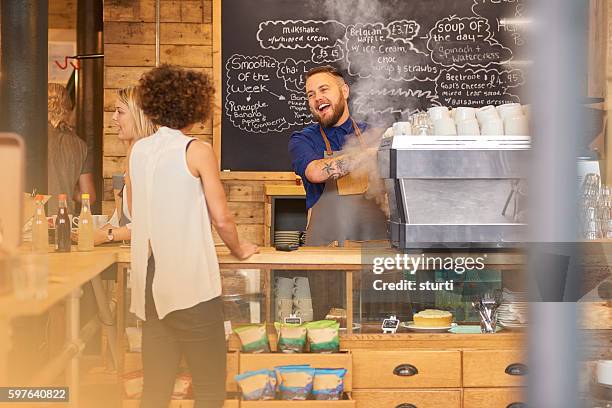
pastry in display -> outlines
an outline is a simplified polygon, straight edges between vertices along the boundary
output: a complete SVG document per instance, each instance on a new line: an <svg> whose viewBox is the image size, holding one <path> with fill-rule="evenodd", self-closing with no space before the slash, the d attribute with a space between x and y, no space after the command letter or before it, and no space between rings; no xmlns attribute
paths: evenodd
<svg viewBox="0 0 612 408"><path fill-rule="evenodd" d="M453 317L451 313L447 311L432 309L426 309L413 315L414 327L446 327L451 326L452 321Z"/></svg>

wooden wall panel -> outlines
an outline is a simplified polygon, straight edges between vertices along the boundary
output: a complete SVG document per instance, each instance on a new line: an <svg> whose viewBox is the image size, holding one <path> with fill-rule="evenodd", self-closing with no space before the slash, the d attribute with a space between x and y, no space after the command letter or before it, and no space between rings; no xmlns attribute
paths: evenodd
<svg viewBox="0 0 612 408"><path fill-rule="evenodd" d="M112 213L113 208L111 175L125 171L126 161L126 147L117 138L117 130L112 121L116 89L136 84L142 73L155 66L155 0L105 0L104 7L105 73L104 110L104 175L103 210L106 215ZM213 41L213 2L209 0L162 0L160 14L160 61L194 69L203 70L212 76L214 46ZM260 245L264 243L264 184L294 184L295 176L291 173L239 173L223 172L221 176L229 203L229 207L237 223L240 235ZM212 117L204 123L196 125L189 134L212 144L213 122ZM214 112L217 118L221 113L220 89L217 89ZM221 241L215 232L217 243Z"/></svg>

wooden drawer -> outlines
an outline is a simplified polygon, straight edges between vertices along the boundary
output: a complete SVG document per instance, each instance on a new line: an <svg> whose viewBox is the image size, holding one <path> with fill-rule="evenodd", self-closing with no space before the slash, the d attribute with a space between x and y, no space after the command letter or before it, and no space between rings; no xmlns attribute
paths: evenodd
<svg viewBox="0 0 612 408"><path fill-rule="evenodd" d="M475 389L464 389L464 399L463 408L512 408L515 403L514 408L525 407L527 405L518 405L525 402L526 396L523 388L488 388L479 389L473 388Z"/></svg>
<svg viewBox="0 0 612 408"><path fill-rule="evenodd" d="M372 388L457 388L461 386L461 351L377 351L353 350L353 389ZM416 373L412 370L416 368Z"/></svg>
<svg viewBox="0 0 612 408"><path fill-rule="evenodd" d="M227 352L227 367L226 390L230 392L238 392L238 386L234 378L238 373L239 361L238 352ZM124 373L140 370L142 369L142 357L141 353L126 353L124 361ZM181 362L181 367L188 367L183 359Z"/></svg>
<svg viewBox="0 0 612 408"><path fill-rule="evenodd" d="M277 366L284 365L291 365L308 364L312 367L317 368L347 368L347 373L344 379L344 390L348 392L353 388L353 376L352 357L351 353L316 354L312 353L289 354L275 353L250 354L240 353L240 361L239 365L241 373L262 369L272 369ZM285 405L288 402L284 401Z"/></svg>
<svg viewBox="0 0 612 408"><path fill-rule="evenodd" d="M394 390L382 391L356 391L353 392L353 397L359 408L396 408L400 407L405 408L461 408L461 391L398 391Z"/></svg>
<svg viewBox="0 0 612 408"><path fill-rule="evenodd" d="M463 381L464 387L518 387L526 384L525 372L526 366L526 356L524 352L520 350L471 350L463 352Z"/></svg>
<svg viewBox="0 0 612 408"><path fill-rule="evenodd" d="M289 407L302 408L352 408L356 407L356 402L348 397L348 399L336 401L315 401L311 400L305 401L284 401L280 400L264 401L240 401L240 408L285 408Z"/></svg>

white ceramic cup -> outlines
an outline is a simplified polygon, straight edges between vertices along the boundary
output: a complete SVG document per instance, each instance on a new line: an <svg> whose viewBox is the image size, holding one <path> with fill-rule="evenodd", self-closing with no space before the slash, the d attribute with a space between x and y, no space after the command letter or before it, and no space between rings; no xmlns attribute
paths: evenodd
<svg viewBox="0 0 612 408"><path fill-rule="evenodd" d="M499 118L491 118L485 121L481 121L480 126L480 131L481 135L492 136L499 136L504 135L504 129L502 120Z"/></svg>
<svg viewBox="0 0 612 408"><path fill-rule="evenodd" d="M434 106L429 108L427 112L432 122L433 122L439 119L446 118L450 118L450 114L448 108L444 106Z"/></svg>
<svg viewBox="0 0 612 408"><path fill-rule="evenodd" d="M475 109L471 107L458 107L453 110L454 114L453 117L456 123L457 123L471 119L475 119Z"/></svg>
<svg viewBox="0 0 612 408"><path fill-rule="evenodd" d="M455 123L453 119L449 117L438 119L433 121L434 131L434 135L444 136L455 135L457 134Z"/></svg>
<svg viewBox="0 0 612 408"><path fill-rule="evenodd" d="M79 218L78 216L74 216L70 214L69 213L69 217L71 224L71 228L76 229L74 228L78 228L79 224Z"/></svg>
<svg viewBox="0 0 612 408"><path fill-rule="evenodd" d="M510 116L514 116L523 114L522 106L518 103L506 103L508 104L503 104L496 107L497 110L501 118L503 119Z"/></svg>
<svg viewBox="0 0 612 408"><path fill-rule="evenodd" d="M480 135L480 130L478 122L475 118L471 118L458 122L456 126L458 135L464 135L468 136L473 135Z"/></svg>
<svg viewBox="0 0 612 408"><path fill-rule="evenodd" d="M596 374L597 382L601 384L608 385L612 385L612 360L601 360L597 361L596 368Z"/></svg>
<svg viewBox="0 0 612 408"><path fill-rule="evenodd" d="M527 117L528 122L532 121L531 120L531 105L529 104L525 104L527 105L522 105L523 114Z"/></svg>
<svg viewBox="0 0 612 408"><path fill-rule="evenodd" d="M529 135L528 121L526 116L522 115L518 115L506 116L504 119L504 135L521 136L525 136Z"/></svg>
<svg viewBox="0 0 612 408"><path fill-rule="evenodd" d="M109 219L108 215L93 215L93 220L94 228L98 229L102 227L107 224Z"/></svg>
<svg viewBox="0 0 612 408"><path fill-rule="evenodd" d="M393 134L394 136L407 135L412 135L412 126L410 122L395 122L392 127L393 127Z"/></svg>
<svg viewBox="0 0 612 408"><path fill-rule="evenodd" d="M476 116L478 120L481 125L486 121L492 119L500 119L498 112L495 108L494 106L490 105L480 108L476 111Z"/></svg>

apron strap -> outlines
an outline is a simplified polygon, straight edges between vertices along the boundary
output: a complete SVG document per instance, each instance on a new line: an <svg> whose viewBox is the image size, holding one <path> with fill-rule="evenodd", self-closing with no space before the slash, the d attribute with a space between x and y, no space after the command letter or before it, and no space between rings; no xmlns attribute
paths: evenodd
<svg viewBox="0 0 612 408"><path fill-rule="evenodd" d="M324 141L326 148L326 155L331 157L333 154L332 150L331 149L330 143L327 137L325 132L322 127L321 125L320 127L320 131Z"/></svg>
<svg viewBox="0 0 612 408"><path fill-rule="evenodd" d="M326 148L326 155L328 156L332 156L333 154L329 140L323 128L320 125L320 131L324 141ZM365 147L365 143L364 143L361 130L360 130L355 121L351 118L352 124L356 137L357 137L362 148Z"/></svg>

